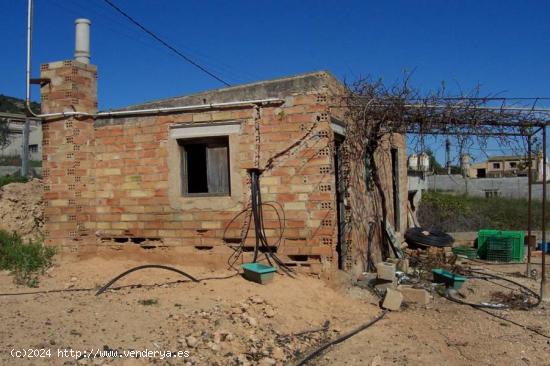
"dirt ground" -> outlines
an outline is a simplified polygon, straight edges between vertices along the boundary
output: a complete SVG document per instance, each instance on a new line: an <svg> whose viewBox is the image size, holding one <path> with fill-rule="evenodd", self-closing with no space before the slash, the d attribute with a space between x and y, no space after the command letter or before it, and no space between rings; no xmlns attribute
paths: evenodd
<svg viewBox="0 0 550 366"><path fill-rule="evenodd" d="M302 274L295 279L277 275L271 284L262 286L247 281L229 271L212 271L201 267L177 266L199 279L210 278L195 284L174 273L155 269L148 269L136 272L114 284L116 289L95 297L95 291L77 291L81 288L97 288L119 273L144 262L124 260L111 255L83 256L64 254L57 257L55 266L42 277L38 290L15 286L10 275L4 272L0 274L0 322L0 340L3 345L0 360L1 365L150 365L291 365L317 346L376 317L380 312L376 297L367 290L345 285L349 280L343 274L330 283ZM344 342L332 347L309 364L320 365L550 365L550 339L472 308L451 302L435 294L434 299L428 306L408 306L397 312L390 312L384 319ZM550 304L544 304L530 311L514 310L500 310L497 314L534 328L550 337ZM470 280L461 291L470 300L489 299L491 292L511 290L480 280ZM490 270L511 273L523 270L521 265L487 266ZM154 357L127 357L130 350L158 352ZM13 358L11 353L38 349L32 358ZM323 326L329 320L328 330L300 335L294 333ZM98 349L104 357L76 359L80 350L99 356ZM160 351L181 352L181 357L161 359ZM536 281L512 277L537 290ZM15 296L5 296L5 293L36 292L40 293ZM55 289L64 289L72 291L43 293Z"/></svg>
<svg viewBox="0 0 550 366"><path fill-rule="evenodd" d="M41 181L37 179L32 179L26 183L10 183L0 188L0 229L10 232L15 231L25 239L39 239L41 236L41 231L43 224L43 213L44 205L42 197L43 193L43 185Z"/></svg>

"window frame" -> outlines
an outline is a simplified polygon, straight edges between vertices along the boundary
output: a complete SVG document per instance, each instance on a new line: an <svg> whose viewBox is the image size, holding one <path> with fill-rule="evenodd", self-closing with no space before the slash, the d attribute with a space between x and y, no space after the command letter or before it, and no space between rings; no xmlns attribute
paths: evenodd
<svg viewBox="0 0 550 366"><path fill-rule="evenodd" d="M216 135L214 136L193 137L187 138L178 138L177 142L179 149L181 186L180 193L182 197L231 197L231 165L230 152L229 135ZM185 147L190 145L206 145L206 161L207 189L209 188L208 177L208 171L209 167L208 162L208 150L210 144L212 148L222 146L226 148L227 186L224 192L217 192L213 193L209 192L189 193L188 189L189 181L187 152Z"/></svg>

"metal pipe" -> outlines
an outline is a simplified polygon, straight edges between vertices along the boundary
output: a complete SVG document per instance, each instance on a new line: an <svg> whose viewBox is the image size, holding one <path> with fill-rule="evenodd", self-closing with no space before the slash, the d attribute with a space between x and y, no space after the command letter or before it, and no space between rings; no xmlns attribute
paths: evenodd
<svg viewBox="0 0 550 366"><path fill-rule="evenodd" d="M521 133L493 132L494 133L486 132L479 132L473 133L463 132L441 131L437 131L421 132L417 130L411 129L407 129L405 134L416 135L427 135L425 134L433 135L468 136L473 136L471 135L480 136L516 136L520 137L525 136L531 136L525 133Z"/></svg>
<svg viewBox="0 0 550 366"><path fill-rule="evenodd" d="M31 59L32 32L32 22L33 4L32 0L28 0L27 17L27 43L26 66L26 103L25 103L27 115L38 116L32 110L30 104L30 89Z"/></svg>
<svg viewBox="0 0 550 366"><path fill-rule="evenodd" d="M156 114L166 112L178 112L190 110L196 110L243 106L250 106L262 104L273 104L284 103L284 100L276 98L265 98L267 99L248 100L232 102L215 103L195 105L171 107L167 107L144 109L103 112L98 112L95 116L100 118L105 117L113 117L129 115L152 114Z"/></svg>
<svg viewBox="0 0 550 366"><path fill-rule="evenodd" d="M408 108L423 108L456 109L461 109L470 110L474 109L479 110L484 110L497 111L504 110L508 111L531 112L550 113L550 108L541 108L519 107L500 107L480 106L458 105L430 104L405 104L401 107ZM330 105L331 108L363 108L366 106L359 104L355 105ZM373 106L378 107L382 107L387 104L381 103L379 104L373 104Z"/></svg>
<svg viewBox="0 0 550 366"><path fill-rule="evenodd" d="M64 112L44 114L39 114L33 111L31 107L31 85L30 81L31 77L32 36L33 3L33 0L28 0L27 17L27 40L26 75L26 95L25 104L26 112L27 116L31 116L37 118L59 117L76 116L91 116L93 115L85 112Z"/></svg>
<svg viewBox="0 0 550 366"><path fill-rule="evenodd" d="M518 107L501 107L479 106L470 106L466 105L462 106L453 105L425 104L405 104L404 107L411 108L439 108L444 109L448 108L453 109L465 109L488 110L497 110L495 111L503 110L514 111L535 112L539 112L550 113L550 108L540 108Z"/></svg>
<svg viewBox="0 0 550 366"><path fill-rule="evenodd" d="M531 247L530 243L531 237L532 213L532 167L531 169L532 161L531 157L532 153L531 151L532 145L531 147L532 142L530 134L527 138L527 145L528 149L527 153L528 175L528 208L527 229L528 233L527 236L529 241L528 244L528 253L527 260L526 273L527 277L531 277Z"/></svg>
<svg viewBox="0 0 550 366"><path fill-rule="evenodd" d="M547 154L547 145L546 126L544 126L542 130L543 135L542 142L543 175L542 204L542 236L543 248L544 250L546 247L546 211L547 177L547 164L546 160ZM545 264L545 260L546 254L543 250L542 257L541 280L541 288L540 292L541 296L541 300L545 301L549 300L546 287Z"/></svg>

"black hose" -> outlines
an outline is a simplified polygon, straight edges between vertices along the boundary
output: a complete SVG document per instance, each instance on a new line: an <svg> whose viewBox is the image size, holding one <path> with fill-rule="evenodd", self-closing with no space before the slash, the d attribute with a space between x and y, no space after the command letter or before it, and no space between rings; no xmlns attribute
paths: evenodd
<svg viewBox="0 0 550 366"><path fill-rule="evenodd" d="M0 296L12 296L25 295L46 294L52 293L73 292L78 292L93 291L97 289L95 288L70 288L66 289L62 289L42 290L25 292L13 293L0 293Z"/></svg>
<svg viewBox="0 0 550 366"><path fill-rule="evenodd" d="M486 265L505 266L515 265L522 264L527 264L527 262L502 262L492 262L478 259L472 258L467 258L468 262L469 261L480 263Z"/></svg>
<svg viewBox="0 0 550 366"><path fill-rule="evenodd" d="M259 180L260 170L253 169L249 171L251 179L251 207L254 219L254 226L256 243L254 251L253 263L257 261L260 249L263 249L266 259L271 266L274 266L273 262L278 265L278 268L291 277L293 277L293 270L284 263L271 249L267 241L267 236L265 231L265 227L263 223L263 210L261 209L263 205L261 197L261 192ZM280 237L277 243L279 244L281 239ZM277 212L278 217L280 223L280 217ZM281 229L281 235L282 233L282 227Z"/></svg>
<svg viewBox="0 0 550 366"><path fill-rule="evenodd" d="M516 281L495 274L484 272L473 270L469 269L471 270L465 270L462 272L466 272L473 273L501 280L512 284L519 287L521 289L528 293L532 296L537 300L536 303L529 304L528 306L529 308L536 307L541 303L541 299L540 295L526 286Z"/></svg>
<svg viewBox="0 0 550 366"><path fill-rule="evenodd" d="M17 293L0 293L0 297L3 296L12 296L27 295L46 294L53 293L74 292L97 291L97 287L92 288L80 288L58 289L47 290L37 291L21 292ZM162 286L172 284L178 284L187 281L178 280L164 283L157 283L149 285L144 285L140 284L136 285L128 285L116 287L113 287L112 290L118 290L126 288L133 288L137 287L141 288L145 288ZM201 282L203 281L218 280L222 280L231 278L241 274L238 272L230 275L213 277L208 277L202 278L197 281Z"/></svg>
<svg viewBox="0 0 550 366"><path fill-rule="evenodd" d="M506 318L502 316L489 311L486 309L504 309L508 307L499 307L493 306L486 304L479 304L467 302L456 298L452 296L446 291L445 297L449 300L462 305L467 305L473 308L481 311L494 317L507 322L528 330L539 335L548 339L550 339L550 336L547 335L535 328L518 323L510 319ZM540 297L537 304L540 303ZM527 307L532 307L531 305Z"/></svg>
<svg viewBox="0 0 550 366"><path fill-rule="evenodd" d="M143 265L132 268L126 271L115 277L105 285L98 290L95 295L97 296L101 294L107 290L110 286L121 278L129 274L138 270L149 268L154 268L163 269L175 272L180 274L183 276L188 278L194 282L199 282L201 281L188 274L178 269L171 267L163 265L150 264L148 265Z"/></svg>
<svg viewBox="0 0 550 366"><path fill-rule="evenodd" d="M344 341L362 331L366 329L380 320L387 314L388 310L383 310L377 317L370 321L362 325L354 330L339 337L323 345L310 353L300 361L297 364L297 366L305 365L312 360L322 352L328 348L332 346L340 343Z"/></svg>
<svg viewBox="0 0 550 366"><path fill-rule="evenodd" d="M452 296L447 290L444 295L444 297L453 302L463 305L467 305L476 308L504 309L508 308L509 307L505 305L489 304L473 303L462 300Z"/></svg>
<svg viewBox="0 0 550 366"><path fill-rule="evenodd" d="M276 214L279 225L279 234L277 240L273 243L267 246L278 248L281 244L285 229L284 223L286 222L286 216L283 207L279 202L273 201L268 201L266 202L262 202L261 207L267 206L272 208ZM248 225L246 228L244 236L241 240L240 244L228 258L227 263L229 267L235 269L234 266L235 263L243 252L243 247L249 233L251 221L249 219ZM236 214L225 227L222 237L224 241L227 237L227 232L232 224L240 217L244 214L248 214L252 215L252 208L251 205Z"/></svg>
<svg viewBox="0 0 550 366"><path fill-rule="evenodd" d="M528 330L532 332L548 339L550 339L550 336L543 333L537 329L532 327L521 324L509 319L497 314L495 314L491 312L481 308L475 308L501 320L506 321L510 323L520 327Z"/></svg>
<svg viewBox="0 0 550 366"><path fill-rule="evenodd" d="M407 230L404 236L408 244L414 244L423 246L446 247L450 247L454 242L454 238L448 234L441 231L435 230L427 230L418 227L414 227ZM429 234L424 234L427 232Z"/></svg>

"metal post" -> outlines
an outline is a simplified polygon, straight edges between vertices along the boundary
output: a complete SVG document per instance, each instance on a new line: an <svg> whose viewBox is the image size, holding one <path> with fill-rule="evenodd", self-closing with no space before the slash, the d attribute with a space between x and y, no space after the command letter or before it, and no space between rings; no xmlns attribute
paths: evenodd
<svg viewBox="0 0 550 366"><path fill-rule="evenodd" d="M450 175L451 173L451 160L450 153L451 143L449 138L447 138L446 141L445 145L446 153L446 162L447 174Z"/></svg>
<svg viewBox="0 0 550 366"><path fill-rule="evenodd" d="M531 238L532 228L531 229L532 221L532 163L533 163L531 155L532 155L532 145L531 135L528 135L527 140L527 145L528 149L527 154L528 176L528 215L527 222L528 240L532 239ZM531 246L529 241L528 243L528 249L527 262L526 273L527 277L531 277Z"/></svg>
<svg viewBox="0 0 550 366"><path fill-rule="evenodd" d="M547 171L547 165L546 161L547 153L547 146L546 125L544 125L542 129L543 135L542 145L543 172L542 207L542 216L541 220L542 232L542 242L546 244L546 205ZM541 274L541 288L540 293L542 301L550 301L549 292L546 286L547 286L545 272L545 261L546 253L542 253ZM546 245L542 246L545 247Z"/></svg>
<svg viewBox="0 0 550 366"><path fill-rule="evenodd" d="M25 117L25 123L23 131L22 145L21 160L21 177L28 177L29 171L29 141L30 125L30 121L29 117Z"/></svg>

